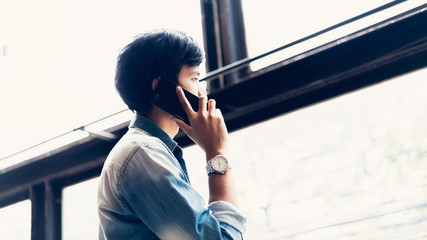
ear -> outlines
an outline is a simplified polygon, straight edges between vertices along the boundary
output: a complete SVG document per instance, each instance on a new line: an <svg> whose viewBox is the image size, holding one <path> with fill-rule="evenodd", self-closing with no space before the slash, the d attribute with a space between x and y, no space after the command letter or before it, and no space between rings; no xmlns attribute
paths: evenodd
<svg viewBox="0 0 427 240"><path fill-rule="evenodd" d="M155 90L160 79L161 78L155 78L152 82L152 89L153 91ZM154 92L153 93L153 95L151 97L151 103L152 103L156 102L159 96L160 95Z"/></svg>
<svg viewBox="0 0 427 240"><path fill-rule="evenodd" d="M155 78L152 82L152 90L154 91L155 90L158 83L160 79L161 78Z"/></svg>

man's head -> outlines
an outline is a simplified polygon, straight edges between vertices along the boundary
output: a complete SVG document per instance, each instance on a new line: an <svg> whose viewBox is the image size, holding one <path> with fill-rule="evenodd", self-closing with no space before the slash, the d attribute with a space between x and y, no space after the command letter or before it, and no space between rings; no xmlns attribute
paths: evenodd
<svg viewBox="0 0 427 240"><path fill-rule="evenodd" d="M170 30L157 30L152 32L147 33L137 36L134 41L125 47L119 56L116 70L115 83L117 91L123 100L130 109L147 116L150 112L152 107L150 100L153 93L152 82L156 79L169 79L178 83L178 76L183 66L197 66L201 64L203 60L203 51L191 37L182 32Z"/></svg>

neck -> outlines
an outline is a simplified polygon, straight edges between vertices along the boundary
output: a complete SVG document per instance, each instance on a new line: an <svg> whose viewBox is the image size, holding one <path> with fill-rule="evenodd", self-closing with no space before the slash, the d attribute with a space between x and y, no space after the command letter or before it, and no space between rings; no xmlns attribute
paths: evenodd
<svg viewBox="0 0 427 240"><path fill-rule="evenodd" d="M156 106L153 106L151 113L147 116L155 123L165 132L172 138L174 138L177 134L179 130L179 128L177 124L172 120L173 116L161 109Z"/></svg>

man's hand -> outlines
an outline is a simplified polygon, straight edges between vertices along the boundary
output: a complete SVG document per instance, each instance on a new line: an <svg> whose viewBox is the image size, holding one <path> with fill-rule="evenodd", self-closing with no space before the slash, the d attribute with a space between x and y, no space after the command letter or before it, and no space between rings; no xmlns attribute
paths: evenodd
<svg viewBox="0 0 427 240"><path fill-rule="evenodd" d="M188 125L179 119L174 118L175 121L182 130L198 145L205 151L207 160L212 158L217 155L226 155L228 148L228 134L224 119L220 110L216 108L216 104L215 100L211 99L207 102L207 96L199 96L199 110L195 112L188 101L181 87L177 87L177 94L181 104L183 107L189 119L191 126Z"/></svg>
<svg viewBox="0 0 427 240"><path fill-rule="evenodd" d="M216 108L216 102L212 99L207 102L207 96L200 96L199 105L199 110L196 112L192 109L181 88L177 86L177 91L178 97L189 119L191 126L189 126L179 119L174 119L180 128L197 144L205 151L207 161L217 155L227 155L228 141L228 134L224 120L221 111ZM217 201L225 201L231 203L236 207L238 207L237 193L235 187L232 175L230 168L224 175L218 174L210 174L208 182L209 184L209 203Z"/></svg>

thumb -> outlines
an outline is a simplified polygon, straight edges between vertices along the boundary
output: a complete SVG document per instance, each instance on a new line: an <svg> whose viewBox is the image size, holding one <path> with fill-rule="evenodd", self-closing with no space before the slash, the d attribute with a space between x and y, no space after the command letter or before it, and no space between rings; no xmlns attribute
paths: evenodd
<svg viewBox="0 0 427 240"><path fill-rule="evenodd" d="M185 122L180 119L174 117L174 118L171 119L176 122L180 129L181 128L190 138L191 132L191 127L185 123Z"/></svg>

